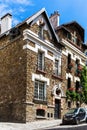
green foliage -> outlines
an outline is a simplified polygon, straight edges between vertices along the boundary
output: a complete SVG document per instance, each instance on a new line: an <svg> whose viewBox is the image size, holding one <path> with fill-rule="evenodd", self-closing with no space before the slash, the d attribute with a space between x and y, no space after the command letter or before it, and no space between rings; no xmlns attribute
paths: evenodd
<svg viewBox="0 0 87 130"><path fill-rule="evenodd" d="M82 97L83 103L84 101L87 105L87 67L85 66L84 66L81 73L81 78L80 79L82 87Z"/></svg>
<svg viewBox="0 0 87 130"><path fill-rule="evenodd" d="M82 87L81 91L79 92L72 91L68 90L66 92L66 98L71 100L72 101L80 101L81 104L83 102L87 104L87 68L85 65L81 71L80 82L80 83Z"/></svg>
<svg viewBox="0 0 87 130"><path fill-rule="evenodd" d="M66 93L66 98L71 100L74 101L76 100L76 92L75 91L71 91L67 90Z"/></svg>
<svg viewBox="0 0 87 130"><path fill-rule="evenodd" d="M76 100L79 101L81 100L81 95L78 93L76 93Z"/></svg>
<svg viewBox="0 0 87 130"><path fill-rule="evenodd" d="M80 101L81 103L84 102L85 99L84 94L85 93L78 93L74 91L71 91L67 90L66 93L66 99L68 99L72 101Z"/></svg>

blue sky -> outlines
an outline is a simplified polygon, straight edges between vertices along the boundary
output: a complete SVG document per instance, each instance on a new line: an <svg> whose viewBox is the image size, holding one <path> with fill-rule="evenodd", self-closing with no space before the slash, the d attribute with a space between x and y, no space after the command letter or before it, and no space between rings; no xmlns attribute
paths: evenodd
<svg viewBox="0 0 87 130"><path fill-rule="evenodd" d="M64 23L67 23L75 20L76 21L85 29L85 41L87 41L87 0L0 0L0 17L1 17L5 14L9 12L10 13L12 14L13 18L13 25L15 25L24 20L41 9L44 8L45 8L48 14L48 16L55 11L59 11L60 15L60 25Z"/></svg>

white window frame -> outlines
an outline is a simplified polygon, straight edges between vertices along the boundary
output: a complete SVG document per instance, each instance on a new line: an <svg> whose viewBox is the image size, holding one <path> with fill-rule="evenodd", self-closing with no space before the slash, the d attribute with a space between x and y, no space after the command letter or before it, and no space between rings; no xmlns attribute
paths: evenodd
<svg viewBox="0 0 87 130"><path fill-rule="evenodd" d="M46 101L46 82L40 81L39 80L35 80L35 85L34 85L34 99L36 99L36 100ZM41 86L41 82L43 86ZM37 83L37 86L36 86L36 83ZM43 88L40 88L43 87ZM38 87L36 88L36 87ZM44 89L42 90L42 89ZM35 95L35 94L37 94ZM37 89L37 90L36 90ZM42 91L42 92L41 92ZM41 95L42 94L42 95ZM41 97L40 97L41 96Z"/></svg>
<svg viewBox="0 0 87 130"><path fill-rule="evenodd" d="M45 65L44 67L44 63L45 55L43 51L38 51L38 70L40 70L44 71ZM41 60L40 57L40 53L41 55Z"/></svg>
<svg viewBox="0 0 87 130"><path fill-rule="evenodd" d="M61 61L59 59L55 59L54 68L54 75L59 76L61 76ZM57 60L57 65L56 63Z"/></svg>

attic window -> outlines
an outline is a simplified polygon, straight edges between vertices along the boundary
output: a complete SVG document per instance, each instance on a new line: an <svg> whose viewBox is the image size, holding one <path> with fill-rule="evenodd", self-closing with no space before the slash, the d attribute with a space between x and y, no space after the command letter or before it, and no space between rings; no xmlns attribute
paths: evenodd
<svg viewBox="0 0 87 130"><path fill-rule="evenodd" d="M40 19L39 21L39 25L38 34L41 39L43 39L43 31L45 23L44 24L43 19Z"/></svg>
<svg viewBox="0 0 87 130"><path fill-rule="evenodd" d="M38 34L41 39L43 38L43 28L40 24Z"/></svg>
<svg viewBox="0 0 87 130"><path fill-rule="evenodd" d="M75 30L74 33L72 35L72 39L73 43L77 43L77 39L76 32Z"/></svg>
<svg viewBox="0 0 87 130"><path fill-rule="evenodd" d="M67 33L67 37L70 41L71 39L71 34L69 33Z"/></svg>

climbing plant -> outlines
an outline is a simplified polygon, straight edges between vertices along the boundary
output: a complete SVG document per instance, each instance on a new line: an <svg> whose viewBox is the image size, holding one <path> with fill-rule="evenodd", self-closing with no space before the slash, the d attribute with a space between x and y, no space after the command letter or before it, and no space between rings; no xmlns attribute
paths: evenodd
<svg viewBox="0 0 87 130"><path fill-rule="evenodd" d="M82 70L80 80L82 88L82 96L81 100L87 104L87 66L84 66Z"/></svg>

